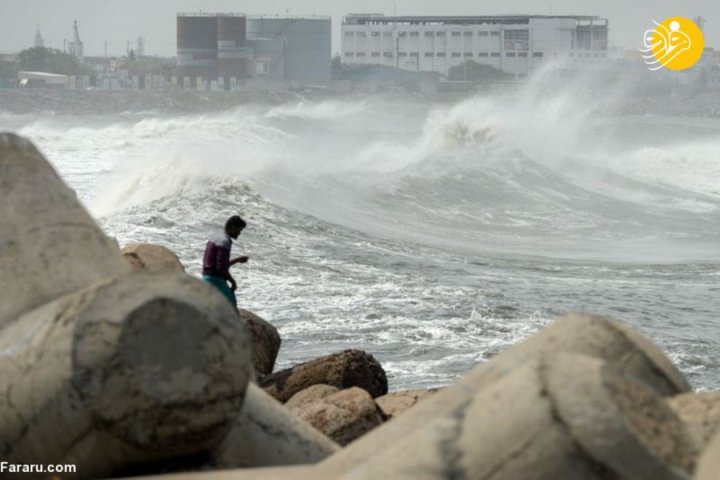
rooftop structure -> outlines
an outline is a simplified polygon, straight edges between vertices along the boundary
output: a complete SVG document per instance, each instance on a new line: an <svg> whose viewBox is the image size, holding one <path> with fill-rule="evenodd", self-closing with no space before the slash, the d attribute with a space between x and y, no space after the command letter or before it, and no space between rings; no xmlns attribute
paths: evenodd
<svg viewBox="0 0 720 480"><path fill-rule="evenodd" d="M40 31L39 27L37 27L35 36L34 41L34 47L44 47L44 39Z"/></svg>

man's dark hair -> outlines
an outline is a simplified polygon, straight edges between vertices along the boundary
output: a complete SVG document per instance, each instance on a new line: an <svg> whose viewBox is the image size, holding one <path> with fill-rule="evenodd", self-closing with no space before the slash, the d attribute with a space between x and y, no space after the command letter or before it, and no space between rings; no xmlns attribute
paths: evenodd
<svg viewBox="0 0 720 480"><path fill-rule="evenodd" d="M239 216L236 215L231 217L226 221L225 228L226 232L230 227L239 227L242 231L246 226L246 222Z"/></svg>

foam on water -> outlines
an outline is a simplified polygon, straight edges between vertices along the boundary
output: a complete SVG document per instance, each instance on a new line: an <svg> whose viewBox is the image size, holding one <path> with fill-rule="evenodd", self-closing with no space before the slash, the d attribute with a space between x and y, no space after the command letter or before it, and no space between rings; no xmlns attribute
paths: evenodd
<svg viewBox="0 0 720 480"><path fill-rule="evenodd" d="M123 244L132 241L158 242L175 250L192 273L197 275L206 235L237 211L250 222L238 248L252 256L251 262L238 271L240 304L268 318L280 328L283 340L280 367L343 348L365 348L382 360L395 388L442 385L571 309L589 310L618 316L656 338L698 387L720 387L718 334L714 324L720 306L716 288L720 253L720 161L720 123L707 119L700 132L696 121L607 115L607 98L585 97L571 89L551 94L535 83L513 95L470 98L448 106L408 99L370 98L362 100L297 101L278 106L248 105L222 113L180 116L12 117L10 125L35 141L110 233Z"/></svg>

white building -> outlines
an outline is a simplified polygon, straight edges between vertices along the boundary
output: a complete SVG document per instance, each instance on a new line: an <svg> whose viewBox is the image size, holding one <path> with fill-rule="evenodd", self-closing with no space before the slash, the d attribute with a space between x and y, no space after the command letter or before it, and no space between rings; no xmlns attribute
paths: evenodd
<svg viewBox="0 0 720 480"><path fill-rule="evenodd" d="M342 28L342 61L348 64L377 64L418 71L434 71L446 76L450 68L469 60L489 65L520 78L526 76L546 60L602 59L608 55L608 21L599 17L587 16L545 16L535 15L513 16L419 16L393 17L381 15L354 14L344 17Z"/></svg>

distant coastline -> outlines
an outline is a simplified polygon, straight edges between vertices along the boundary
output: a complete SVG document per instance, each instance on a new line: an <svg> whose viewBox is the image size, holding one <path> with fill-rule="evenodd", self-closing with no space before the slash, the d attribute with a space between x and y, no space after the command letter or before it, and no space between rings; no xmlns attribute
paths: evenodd
<svg viewBox="0 0 720 480"><path fill-rule="evenodd" d="M89 90L19 89L0 89L0 114L114 115L150 112L162 114L187 114L223 111L245 104L280 104L296 101L317 101L333 99L359 99L377 97L432 103L452 103L474 95L511 96L523 90L525 84L492 84L470 91L429 94L398 92L378 92L374 93L355 91L345 93L318 90L271 92L173 91L116 90L112 91ZM583 90L582 96L594 98L607 96L607 105L603 112L609 115L653 115L687 117L720 117L720 97L718 90L698 89L685 86L638 86L618 95L613 89L596 85ZM547 89L549 94L563 92L563 86L556 84L540 85L540 90Z"/></svg>

